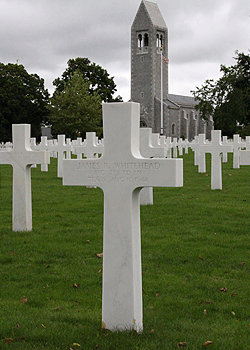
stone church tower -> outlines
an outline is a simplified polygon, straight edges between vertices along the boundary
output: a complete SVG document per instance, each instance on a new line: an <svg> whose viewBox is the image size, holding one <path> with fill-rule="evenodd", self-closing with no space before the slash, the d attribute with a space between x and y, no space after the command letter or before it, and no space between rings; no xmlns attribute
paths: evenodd
<svg viewBox="0 0 250 350"><path fill-rule="evenodd" d="M213 122L206 122L200 119L198 111L195 108L195 102L194 97L169 94L168 87L168 29L164 20L156 3L142 0L131 28L131 101L140 102L141 123L141 127L151 127L154 132L160 133L161 129L161 97L163 94L163 135L174 137L184 137L190 140L200 133L206 133L206 137L210 139ZM163 61L162 59L161 50L163 55Z"/></svg>

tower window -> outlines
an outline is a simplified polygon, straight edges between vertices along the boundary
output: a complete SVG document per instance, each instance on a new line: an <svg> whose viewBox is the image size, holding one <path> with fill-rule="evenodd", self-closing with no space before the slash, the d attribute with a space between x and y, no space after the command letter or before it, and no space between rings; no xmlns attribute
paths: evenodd
<svg viewBox="0 0 250 350"><path fill-rule="evenodd" d="M163 34L157 34L156 37L156 47L160 49L163 48L163 37L164 39Z"/></svg>
<svg viewBox="0 0 250 350"><path fill-rule="evenodd" d="M140 94L141 98L144 98L144 92L141 92Z"/></svg>
<svg viewBox="0 0 250 350"><path fill-rule="evenodd" d="M176 134L175 133L175 124L173 122L172 127L172 135Z"/></svg>
<svg viewBox="0 0 250 350"><path fill-rule="evenodd" d="M147 47L149 43L149 37L147 33L145 33L144 36L144 46Z"/></svg>
<svg viewBox="0 0 250 350"><path fill-rule="evenodd" d="M160 47L163 48L163 35L160 35Z"/></svg>
<svg viewBox="0 0 250 350"><path fill-rule="evenodd" d="M142 46L142 36L140 33L138 36L138 48L141 48Z"/></svg>

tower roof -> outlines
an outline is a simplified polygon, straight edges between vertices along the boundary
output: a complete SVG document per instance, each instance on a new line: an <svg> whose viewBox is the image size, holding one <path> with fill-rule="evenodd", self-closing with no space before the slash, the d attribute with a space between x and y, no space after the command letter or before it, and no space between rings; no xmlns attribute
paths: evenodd
<svg viewBox="0 0 250 350"><path fill-rule="evenodd" d="M153 25L158 27L167 28L166 24L164 20L157 4L149 1L143 0L142 1L142 2L144 5L152 22Z"/></svg>

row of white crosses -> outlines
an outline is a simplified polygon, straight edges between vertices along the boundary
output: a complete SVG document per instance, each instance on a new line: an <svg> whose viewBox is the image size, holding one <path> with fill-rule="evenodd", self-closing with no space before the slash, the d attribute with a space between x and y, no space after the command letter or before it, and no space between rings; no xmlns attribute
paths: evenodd
<svg viewBox="0 0 250 350"><path fill-rule="evenodd" d="M148 134L146 143L140 146L139 127L139 104L133 103L112 103L103 105L103 119L105 144L96 149L97 139L92 139L95 148L90 159L63 159L63 185L92 186L98 186L104 191L103 263L103 281L102 314L103 327L112 330L134 329L139 332L143 329L142 317L142 287L141 264L140 211L140 192L142 188L155 186L172 187L179 187L183 185L183 166L182 159L166 158L167 142L164 138L151 135L151 142ZM0 163L13 164L13 192L19 199L13 197L14 212L17 217L14 221L13 230L30 230L32 226L31 207L18 214L18 210L24 207L24 201L31 204L31 190L30 168L32 164L49 164L49 151L32 151L30 145L30 132L29 125L13 125L13 148L0 152ZM212 156L212 169L220 167L220 155L233 145L222 146L220 131L213 131L210 145L205 143L205 137L200 140L201 153L211 152ZM57 152L59 157L59 143L65 152L65 139L58 137ZM75 153L80 154L84 145L79 141ZM101 158L95 157L99 151L103 154ZM145 156L140 155L145 151ZM213 179L215 183L218 179Z"/></svg>
<svg viewBox="0 0 250 350"><path fill-rule="evenodd" d="M206 172L206 166L205 153L211 153L211 189L222 189L222 172L221 155L223 155L222 161L225 162L227 161L227 153L233 152L233 168L237 169L242 165L250 165L250 138L248 137L246 138L246 142L240 139L239 135L234 135L233 140L229 142L225 136L221 141L221 130L211 130L211 143L205 139L205 134L200 134L195 138L194 142L190 144L192 149L194 152L194 164L198 166L198 171L202 173ZM247 150L242 150L242 148L246 148L247 146Z"/></svg>

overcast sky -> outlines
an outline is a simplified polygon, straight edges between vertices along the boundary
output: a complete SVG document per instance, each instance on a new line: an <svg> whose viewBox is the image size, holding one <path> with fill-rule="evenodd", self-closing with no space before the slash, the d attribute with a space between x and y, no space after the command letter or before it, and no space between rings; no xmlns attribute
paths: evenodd
<svg viewBox="0 0 250 350"><path fill-rule="evenodd" d="M29 73L36 73L45 80L45 86L52 94L53 90L52 81L61 75L67 67L67 62L70 58L85 57L106 69L110 75L114 76L118 94L126 101L130 99L130 30L141 0L0 0L0 63L21 63ZM169 79L170 93L186 95L190 95L190 91L201 85L206 79L218 79L221 75L219 71L221 64L230 65L234 64L235 50L249 54L250 44L250 0L156 0L158 5L169 31Z"/></svg>

